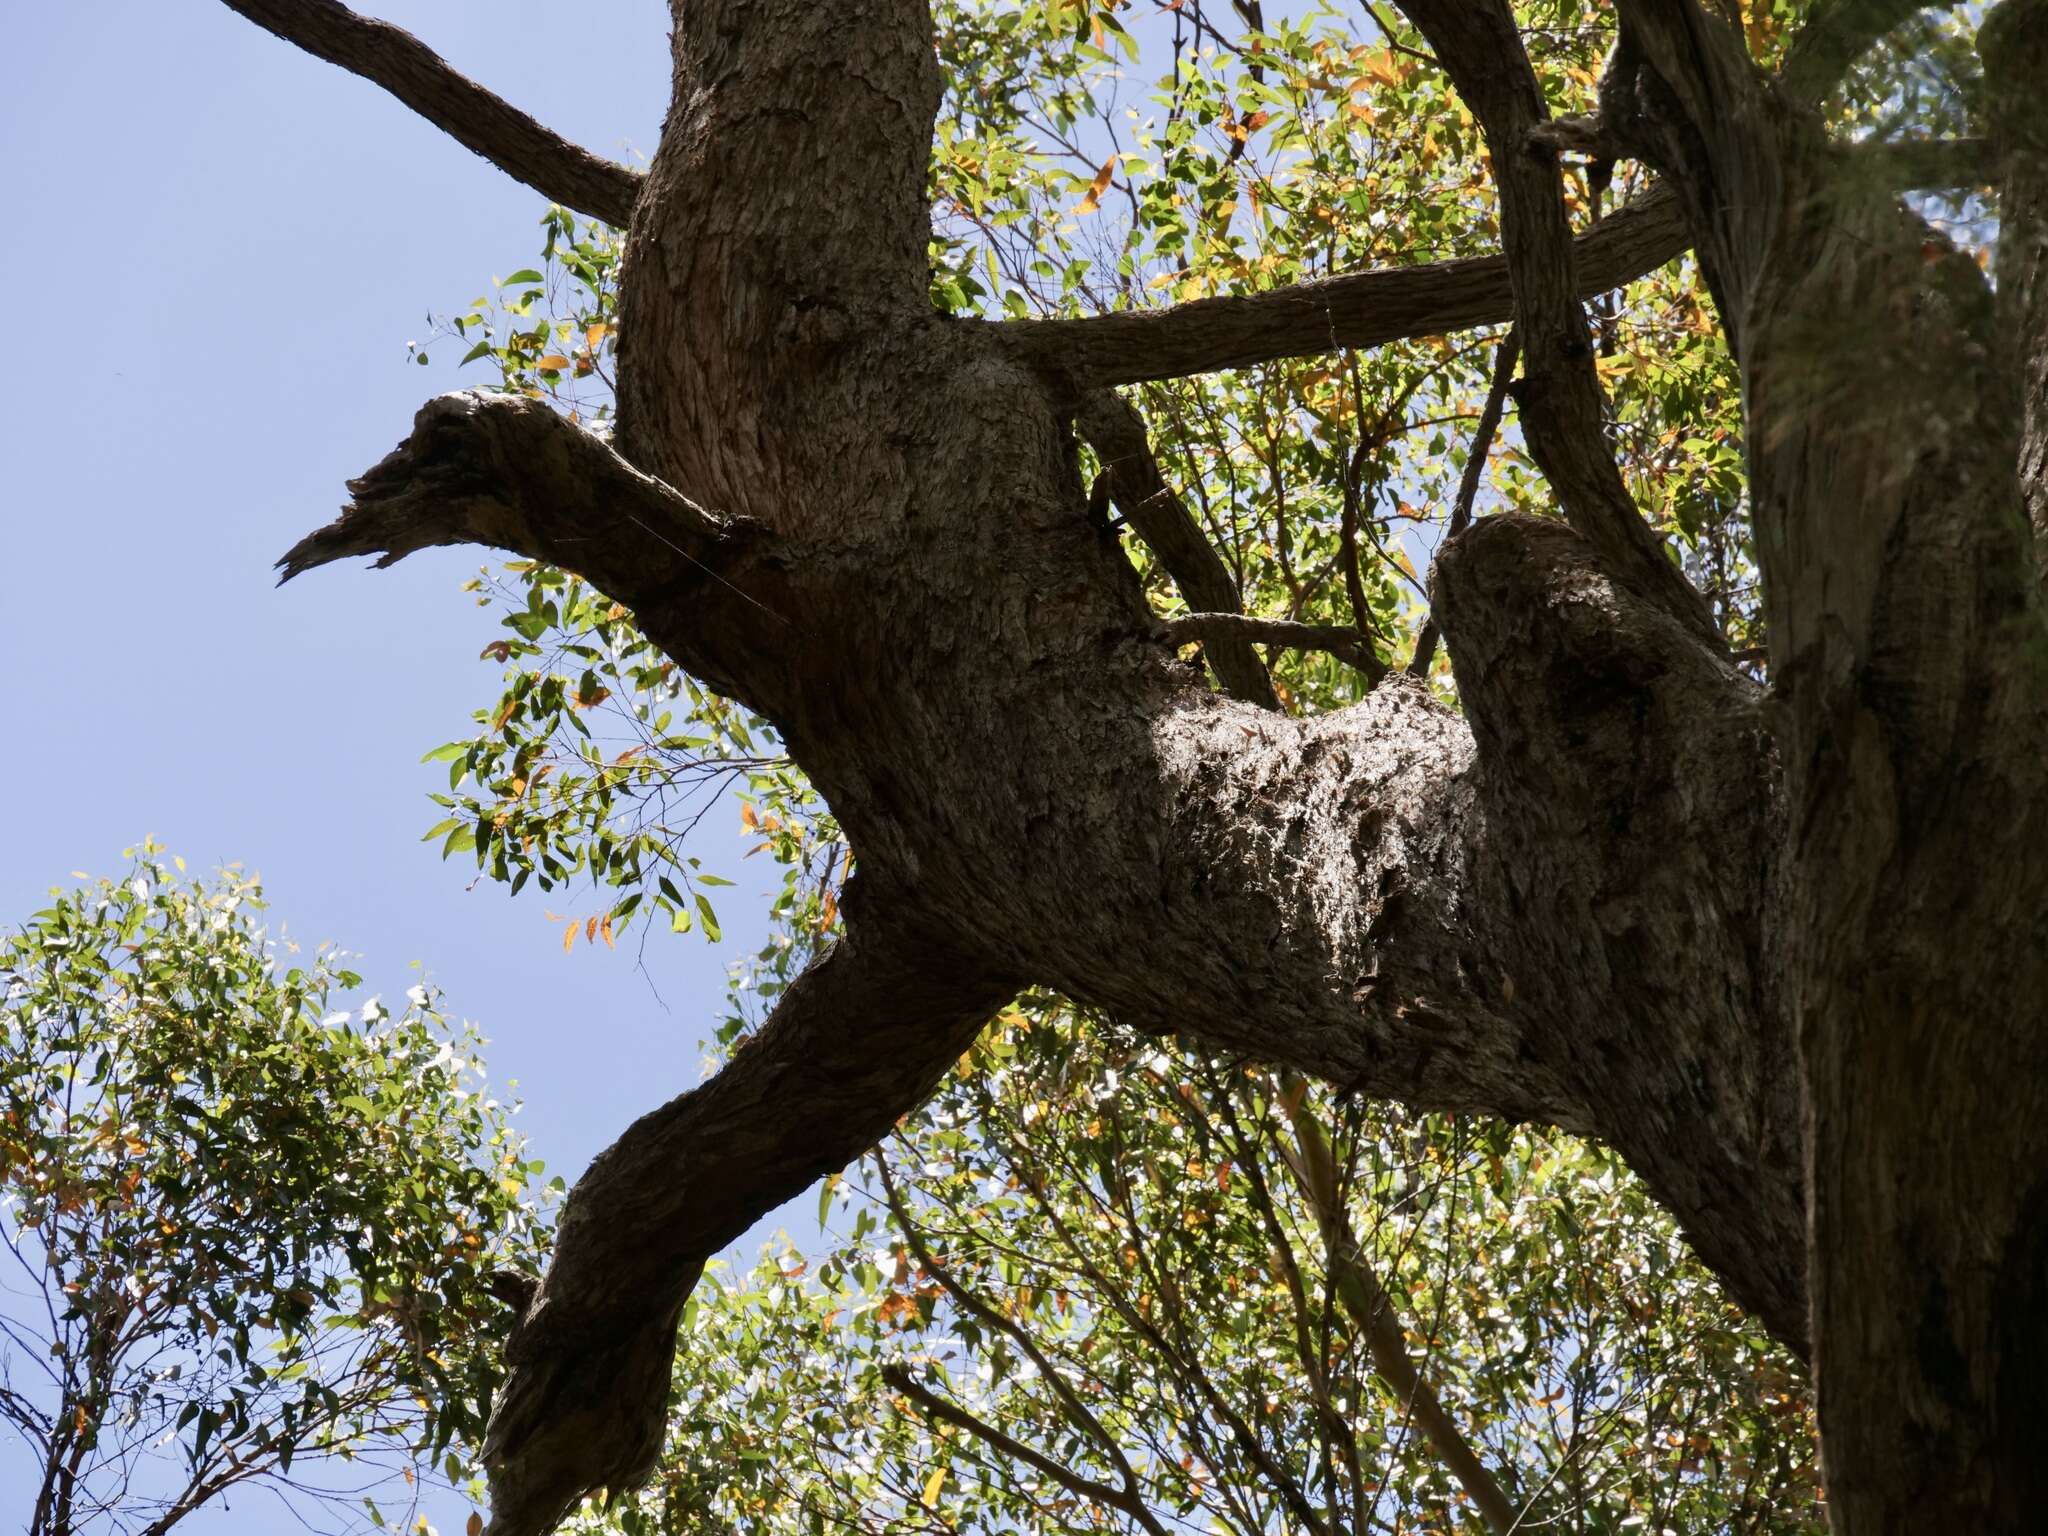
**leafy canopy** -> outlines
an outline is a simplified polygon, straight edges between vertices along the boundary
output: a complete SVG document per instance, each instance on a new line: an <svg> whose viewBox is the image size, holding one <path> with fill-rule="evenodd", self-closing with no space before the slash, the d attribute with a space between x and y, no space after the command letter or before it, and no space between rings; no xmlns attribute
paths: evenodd
<svg viewBox="0 0 2048 1536"><path fill-rule="evenodd" d="M338 1005L361 981L330 948L309 957L264 928L261 886L233 868L200 882L145 843L124 875L62 891L0 943L0 1226L15 1279L0 1296L1 1416L35 1454L38 1488L18 1491L33 1533L166 1528L231 1486L258 1478L319 1496L362 1481L365 1470L402 1468L403 1484L481 1430L496 1380L505 1308L488 1290L495 1268L536 1265L544 1232L522 1140L486 1090L475 1032L448 1020L433 987L413 985L398 1012L372 998L349 1010Z"/></svg>

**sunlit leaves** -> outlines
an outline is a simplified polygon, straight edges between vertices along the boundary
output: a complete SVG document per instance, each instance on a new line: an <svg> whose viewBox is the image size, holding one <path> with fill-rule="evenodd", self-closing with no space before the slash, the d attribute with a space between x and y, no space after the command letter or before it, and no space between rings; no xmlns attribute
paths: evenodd
<svg viewBox="0 0 2048 1536"><path fill-rule="evenodd" d="M80 1530L113 1511L98 1501L126 1486L136 1458L182 1446L184 1471L147 1480L206 1492L320 1456L433 1461L483 1428L506 1313L487 1288L495 1268L535 1265L541 1230L523 1144L484 1085L475 1034L448 1021L431 986L413 985L396 1008L373 997L347 1009L335 1006L360 983L334 950L308 956L262 927L263 895L255 880L231 869L212 882L188 882L146 845L124 876L58 893L0 948L0 1234L44 1295L29 1301L18 1285L0 1310L8 1341L53 1359L48 1381L0 1397L0 1410L51 1465L75 1471Z"/></svg>

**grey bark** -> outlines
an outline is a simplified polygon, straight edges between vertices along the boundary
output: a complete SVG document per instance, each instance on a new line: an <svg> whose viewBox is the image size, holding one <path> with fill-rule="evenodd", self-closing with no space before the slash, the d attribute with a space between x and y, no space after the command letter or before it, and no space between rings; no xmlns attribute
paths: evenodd
<svg viewBox="0 0 2048 1536"><path fill-rule="evenodd" d="M705 1255L907 1111L1011 988L1043 983L1149 1031L1176 1031L1405 1104L1543 1121L1607 1139L1642 1175L1735 1296L1817 1366L1834 1518L1843 1531L2034 1528L2048 1415L2048 829L2041 617L2018 466L2040 419L2019 379L2040 357L1998 337L1982 277L1829 152L1797 95L1758 78L1737 41L1689 0L1632 0L1623 11L1644 61L1599 132L1659 167L1668 192L1574 240L1564 224L1553 137L1504 4L1408 5L1486 130L1501 187L1506 255L1130 316L998 326L937 318L925 303L926 160L939 86L920 0L692 0L675 8L675 105L632 215L623 280L618 433L610 445L526 407L439 401L286 568L467 539L574 566L619 600L677 662L770 718L845 826L862 870L846 940L783 997L761 1036L718 1078L635 1126L572 1192L554 1265L521 1323L487 1452L499 1536L547 1530L580 1491L632 1481L652 1454L676 1313ZM1445 546L1431 582L1464 713L1396 675L1351 709L1306 720L1213 692L1175 653L1080 483L1069 424L1087 392L1114 383L1511 318L1524 348L1523 422L1565 519L1484 518ZM1693 243L1740 359L1772 650L1770 695L1738 672L1614 476L1579 301ZM2007 14L2037 28L2040 0L2007 0Z"/></svg>

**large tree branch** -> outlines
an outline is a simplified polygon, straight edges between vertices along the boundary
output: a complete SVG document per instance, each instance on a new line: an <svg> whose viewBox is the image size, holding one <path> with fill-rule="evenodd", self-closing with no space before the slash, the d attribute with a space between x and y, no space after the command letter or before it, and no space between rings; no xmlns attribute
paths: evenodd
<svg viewBox="0 0 2048 1536"><path fill-rule="evenodd" d="M605 439L569 421L540 400L474 391L436 397L420 408L409 438L348 486L354 498L336 521L302 539L278 561L282 581L344 557L375 556L380 568L431 545L478 544L568 568L633 608L640 625L688 670L727 695L758 706L757 679L746 675L768 657L801 645L807 636L770 588L775 544L760 524L746 517L716 515L629 463Z"/></svg>
<svg viewBox="0 0 2048 1536"><path fill-rule="evenodd" d="M1231 615L1241 610L1241 595L1226 566L1163 476L1151 452L1145 425L1135 408L1111 390L1099 390L1083 396L1076 408L1075 427L1100 458L1112 501L1162 563L1190 608ZM1266 669L1247 637L1216 634L1205 643L1205 651L1225 689L1238 698L1273 709L1280 707Z"/></svg>
<svg viewBox="0 0 2048 1536"><path fill-rule="evenodd" d="M663 1436L675 1326L705 1261L770 1209L856 1157L916 1106L1018 984L916 932L864 922L860 890L848 890L848 934L790 985L763 1026L710 1081L636 1121L581 1177L565 1205L550 1269L507 1348L508 1375L495 1404L483 1455L490 1474L494 1536L531 1536L549 1530L585 1492L633 1487L651 1470Z"/></svg>
<svg viewBox="0 0 2048 1536"><path fill-rule="evenodd" d="M1556 155L1530 142L1549 115L1510 7L1504 0L1404 0L1404 7L1483 126L1500 197L1503 246L1512 284L1523 375L1516 397L1531 454L1555 490L1566 519L1589 539L1619 578L1637 587L1713 645L1722 641L1704 602L1671 561L1626 489L1606 438L1607 401L1597 373Z"/></svg>
<svg viewBox="0 0 2048 1536"><path fill-rule="evenodd" d="M379 85L472 151L549 198L623 229L629 222L643 177L626 167L597 156L568 141L455 70L412 35L396 26L357 14L337 0L223 0L231 9L301 49Z"/></svg>
<svg viewBox="0 0 2048 1536"><path fill-rule="evenodd" d="M1999 311L2026 282L2024 250L1994 296L1974 262L1907 208L1831 166L1818 122L1760 82L1738 39L1689 0L1622 0L1644 54L1641 120L1661 171L1685 188L1702 261L1732 327L1744 385L1745 437L1789 819L1778 911L1785 1006L1797 1029L1808 1190L1812 1347L1832 1526L1839 1532L2032 1529L2048 1495L2040 1449L2048 1355L2048 1182L2048 954L2040 916L2048 907L2041 658L2048 645L2021 497L2019 395ZM2008 1L2021 113L2039 122L2041 0ZM2009 142L1999 86L1997 14L1985 26L1995 132Z"/></svg>
<svg viewBox="0 0 2048 1536"><path fill-rule="evenodd" d="M1506 256L1490 256L1367 271L1255 294L1197 300L1159 310L1121 312L1075 319L1006 321L999 333L1043 371L1077 394L1100 387L1243 367L1286 357L1376 346L1408 337L1434 335L1507 322L1514 317L1514 295ZM1688 241L1682 215L1669 191L1654 187L1576 239L1573 254L1575 296L1584 300L1638 278L1685 253Z"/></svg>

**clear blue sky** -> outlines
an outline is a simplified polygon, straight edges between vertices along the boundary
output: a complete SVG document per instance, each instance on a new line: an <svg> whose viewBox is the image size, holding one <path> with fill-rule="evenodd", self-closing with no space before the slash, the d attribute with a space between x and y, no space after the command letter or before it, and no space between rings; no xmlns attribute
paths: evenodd
<svg viewBox="0 0 2048 1536"><path fill-rule="evenodd" d="M0 262L16 307L13 350L24 388L0 420L0 517L9 578L0 597L0 646L13 747L0 756L0 923L26 913L72 869L112 871L123 848L150 831L196 866L237 859L260 871L294 935L356 950L368 984L396 997L422 960L455 1010L484 1026L494 1078L519 1080L534 1153L571 1179L627 1120L697 1080L726 965L760 935L770 868L740 862L735 819L708 819L698 853L741 885L721 895L727 942L651 937L643 977L628 946L563 953L538 891L513 900L418 840L438 812L424 797L446 771L417 762L427 748L464 733L496 674L476 657L496 622L456 590L482 557L471 551L427 551L384 573L353 563L274 588L270 562L339 507L344 483L401 440L421 399L468 382L445 347L427 369L405 362L427 310L452 311L535 255L542 201L362 81L299 53L210 0L94 0L94 4L7 5L0 27L0 201L11 229ZM530 0L364 0L364 8L413 30L460 68L595 152L651 153L667 99L667 11L663 0L602 0L572 8ZM198 1533L271 1530L280 1512L262 1501L180 1527ZM789 1222L808 1233L812 1201L797 1201Z"/></svg>

